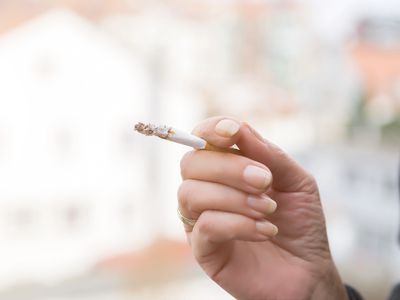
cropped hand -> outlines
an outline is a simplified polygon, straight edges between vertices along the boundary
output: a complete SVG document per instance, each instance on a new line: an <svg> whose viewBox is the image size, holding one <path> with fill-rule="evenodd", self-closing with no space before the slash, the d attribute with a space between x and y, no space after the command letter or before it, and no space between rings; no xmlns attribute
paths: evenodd
<svg viewBox="0 0 400 300"><path fill-rule="evenodd" d="M181 160L181 172L183 180L178 192L179 210L185 217L197 220L194 226L185 225L185 230L195 258L207 275L237 299L252 300L298 300L315 299L319 300L340 299L347 299L346 293L331 256L326 232L325 221L317 185L313 177L283 151L272 143L263 138L248 124L225 117L213 117L198 124L192 133L223 149L236 144L243 155L203 150L190 151Z"/></svg>

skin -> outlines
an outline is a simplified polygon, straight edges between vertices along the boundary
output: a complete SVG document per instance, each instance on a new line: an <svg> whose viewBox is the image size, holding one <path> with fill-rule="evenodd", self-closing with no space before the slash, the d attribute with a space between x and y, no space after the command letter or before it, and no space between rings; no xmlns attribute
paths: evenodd
<svg viewBox="0 0 400 300"><path fill-rule="evenodd" d="M194 227L184 225L188 241L191 246L195 258L207 275L235 298L247 300L257 300L348 299L343 285L331 256L326 231L325 221L317 185L313 177L309 174L284 152L276 146L264 139L246 123L240 123L240 129L233 135L216 131L216 124L228 117L215 117L206 120L197 125L192 132L216 146L225 148L236 144L244 156L212 151L189 151L181 160L182 183L178 191L179 210L186 218L197 219ZM244 172L249 165L260 167L271 176L264 187L255 188L245 180ZM255 198L254 202L260 204L264 198L264 206L260 205L258 209L251 208L247 199L251 195ZM255 224L261 221L266 225L261 232ZM279 229L277 235L271 223ZM278 204L274 212L273 200Z"/></svg>

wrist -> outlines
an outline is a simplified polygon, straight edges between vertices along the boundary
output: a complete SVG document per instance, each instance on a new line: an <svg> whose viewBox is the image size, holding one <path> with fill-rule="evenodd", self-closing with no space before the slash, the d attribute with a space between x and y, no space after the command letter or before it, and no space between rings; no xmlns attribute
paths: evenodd
<svg viewBox="0 0 400 300"><path fill-rule="evenodd" d="M317 283L313 293L310 299L315 300L323 299L326 300L348 300L348 295L345 287L335 266L332 260L328 265L328 266L319 271L319 275L317 279Z"/></svg>

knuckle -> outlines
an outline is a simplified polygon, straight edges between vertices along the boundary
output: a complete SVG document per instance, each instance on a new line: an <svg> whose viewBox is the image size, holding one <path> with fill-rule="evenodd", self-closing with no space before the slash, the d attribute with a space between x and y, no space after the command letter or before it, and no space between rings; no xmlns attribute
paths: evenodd
<svg viewBox="0 0 400 300"><path fill-rule="evenodd" d="M193 156L195 151L194 150L186 153L185 153L181 159L180 164L181 176L182 178L186 178L189 173L190 169L190 162Z"/></svg>
<svg viewBox="0 0 400 300"><path fill-rule="evenodd" d="M269 141L266 142L268 146L273 153L274 156L278 159L284 160L289 159L291 159L286 151L279 147L275 144Z"/></svg>
<svg viewBox="0 0 400 300"><path fill-rule="evenodd" d="M318 191L318 186L317 181L313 174L306 172L306 176L305 189L306 190L311 193L317 191Z"/></svg>
<svg viewBox="0 0 400 300"><path fill-rule="evenodd" d="M191 133L199 137L204 138L209 134L210 127L209 124L214 120L213 116L212 118L208 118L202 121L194 127L194 128Z"/></svg>
<svg viewBox="0 0 400 300"><path fill-rule="evenodd" d="M315 186L317 185L317 181L314 175L308 172L305 174L307 174L310 184L311 185L315 185Z"/></svg>
<svg viewBox="0 0 400 300"><path fill-rule="evenodd" d="M274 155L277 160L284 161L293 161L293 160L285 151L280 148L276 147Z"/></svg>
<svg viewBox="0 0 400 300"><path fill-rule="evenodd" d="M187 180L186 180L182 182L178 189L177 195L178 199L180 205L183 209L190 210L190 203L191 187L191 183Z"/></svg>
<svg viewBox="0 0 400 300"><path fill-rule="evenodd" d="M198 232L202 237L206 239L210 239L211 236L213 231L213 226L214 228L212 221L212 213L208 211L206 211L202 213L198 220L196 224Z"/></svg>

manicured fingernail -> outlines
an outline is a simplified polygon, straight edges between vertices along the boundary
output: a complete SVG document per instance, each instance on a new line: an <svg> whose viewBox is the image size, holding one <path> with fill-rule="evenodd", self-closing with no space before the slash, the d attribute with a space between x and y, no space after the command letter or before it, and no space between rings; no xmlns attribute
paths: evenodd
<svg viewBox="0 0 400 300"><path fill-rule="evenodd" d="M267 221L257 221L256 224L256 228L258 232L264 235L271 236L275 236L278 232L278 228L274 225L271 223Z"/></svg>
<svg viewBox="0 0 400 300"><path fill-rule="evenodd" d="M215 132L219 135L223 137L231 137L236 134L239 130L240 128L240 124L237 122L233 120L229 119L224 119L220 121L219 121L215 127Z"/></svg>
<svg viewBox="0 0 400 300"><path fill-rule="evenodd" d="M251 208L264 214L268 214L272 213L276 210L277 204L276 202L269 198L263 196L249 195L248 198L248 204Z"/></svg>
<svg viewBox="0 0 400 300"><path fill-rule="evenodd" d="M244 179L247 183L255 188L260 189L264 189L268 186L271 181L272 176L270 172L262 168L256 166L250 165L245 168L243 175Z"/></svg>

